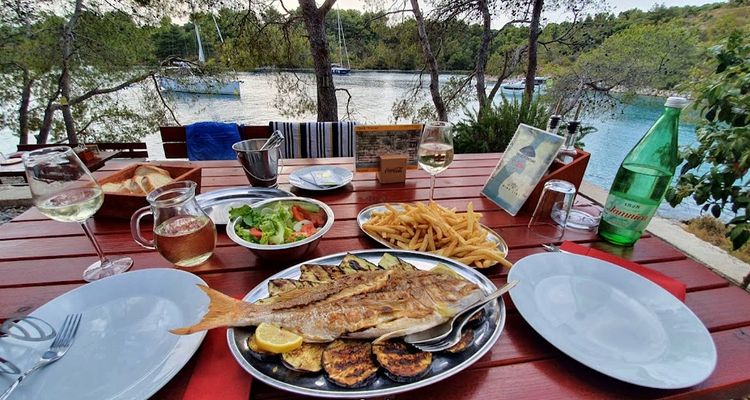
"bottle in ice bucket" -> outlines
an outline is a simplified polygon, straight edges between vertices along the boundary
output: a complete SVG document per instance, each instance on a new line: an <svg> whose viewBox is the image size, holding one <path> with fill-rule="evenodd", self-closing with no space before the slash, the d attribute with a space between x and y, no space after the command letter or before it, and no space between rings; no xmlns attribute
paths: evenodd
<svg viewBox="0 0 750 400"><path fill-rule="evenodd" d="M629 246L637 241L655 213L671 181L678 162L678 127L681 110L686 106L687 100L682 97L669 97L665 104L664 112L644 136L627 155L620 166L612 185L604 209L598 231L603 238L615 244Z"/></svg>

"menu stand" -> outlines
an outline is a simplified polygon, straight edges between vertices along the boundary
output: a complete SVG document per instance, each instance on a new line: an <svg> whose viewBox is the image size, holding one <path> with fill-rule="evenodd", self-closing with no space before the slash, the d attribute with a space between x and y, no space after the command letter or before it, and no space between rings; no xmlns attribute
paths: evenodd
<svg viewBox="0 0 750 400"><path fill-rule="evenodd" d="M576 148L576 154L570 163L563 163L557 160L554 161L547 172L537 184L529 197L521 208L521 212L531 214L534 210L537 204L545 183L550 180L555 179L565 180L572 183L578 191L580 185L583 179L591 154Z"/></svg>

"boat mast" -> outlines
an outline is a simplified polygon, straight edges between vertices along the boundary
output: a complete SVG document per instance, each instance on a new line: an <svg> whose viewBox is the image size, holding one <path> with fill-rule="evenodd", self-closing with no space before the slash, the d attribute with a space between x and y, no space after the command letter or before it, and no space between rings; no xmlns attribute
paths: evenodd
<svg viewBox="0 0 750 400"><path fill-rule="evenodd" d="M217 33L221 43L224 44L224 41L219 27L215 17L212 13L211 15L217 31Z"/></svg>
<svg viewBox="0 0 750 400"><path fill-rule="evenodd" d="M343 67L343 60L342 39L343 33L341 23L338 5L337 6L336 10L337 14L337 37L339 45L339 52L340 60L339 65Z"/></svg>
<svg viewBox="0 0 750 400"><path fill-rule="evenodd" d="M194 25L195 31L198 47L198 61L201 63L205 63L205 57L200 34L199 28L197 22L194 21Z"/></svg>

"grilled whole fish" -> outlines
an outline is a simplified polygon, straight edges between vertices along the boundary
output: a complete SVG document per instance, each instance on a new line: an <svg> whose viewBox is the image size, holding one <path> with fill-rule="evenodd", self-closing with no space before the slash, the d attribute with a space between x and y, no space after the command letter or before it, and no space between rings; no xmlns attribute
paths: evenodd
<svg viewBox="0 0 750 400"><path fill-rule="evenodd" d="M263 322L273 324L302 336L305 342L329 342L338 338L377 339L376 342L425 330L444 322L460 311L482 299L485 295L479 287L472 283L446 274L428 271L376 270L355 273L309 287L300 287L274 296L274 301L254 304L237 300L205 286L198 285L210 298L209 309L201 321L192 326L171 330L172 333L183 335L218 327L256 326Z"/></svg>

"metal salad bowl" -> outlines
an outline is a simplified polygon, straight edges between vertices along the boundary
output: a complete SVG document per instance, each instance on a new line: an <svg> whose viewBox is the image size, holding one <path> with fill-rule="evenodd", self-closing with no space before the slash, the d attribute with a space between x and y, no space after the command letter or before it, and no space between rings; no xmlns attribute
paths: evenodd
<svg viewBox="0 0 750 400"><path fill-rule="evenodd" d="M277 198L265 200L249 205L258 210L278 202L306 203L313 204L321 208L325 213L327 218L324 226L320 227L314 235L299 241L277 245L268 245L249 242L239 237L235 231L235 226L238 222L238 218L229 221L226 228L227 233L231 240L240 245L248 249L259 257L269 261L287 262L301 258L315 249L323 236L327 233L333 225L334 221L334 214L331 208L323 202L311 198L295 197L290 197L286 198Z"/></svg>

